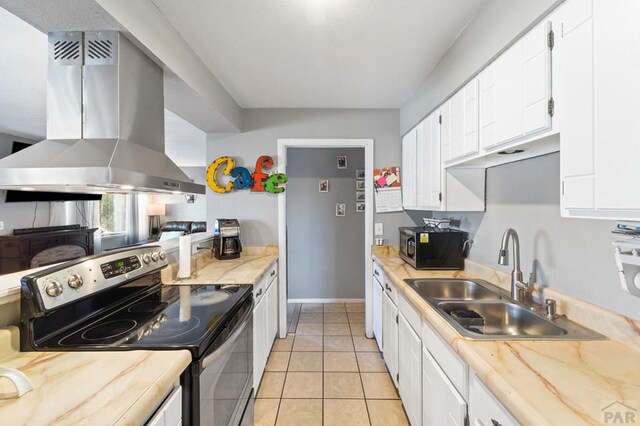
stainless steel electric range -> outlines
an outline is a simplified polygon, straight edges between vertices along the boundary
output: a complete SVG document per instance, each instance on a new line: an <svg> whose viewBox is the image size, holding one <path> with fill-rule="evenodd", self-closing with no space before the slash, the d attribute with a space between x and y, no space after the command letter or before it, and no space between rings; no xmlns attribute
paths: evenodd
<svg viewBox="0 0 640 426"><path fill-rule="evenodd" d="M160 270L167 265L166 255L159 245L125 250L83 258L23 277L21 304L21 350L27 351L161 350L186 349L192 353L192 362L180 379L183 390L183 425L238 425L252 396L253 368L252 285L228 285L166 286L161 283Z"/></svg>

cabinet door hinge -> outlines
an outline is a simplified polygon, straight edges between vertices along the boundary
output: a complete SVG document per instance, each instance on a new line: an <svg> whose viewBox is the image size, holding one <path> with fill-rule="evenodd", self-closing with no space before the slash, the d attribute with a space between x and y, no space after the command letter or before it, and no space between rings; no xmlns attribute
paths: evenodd
<svg viewBox="0 0 640 426"><path fill-rule="evenodd" d="M553 117L555 108L555 103L553 97L551 97L548 102L548 114Z"/></svg>
<svg viewBox="0 0 640 426"><path fill-rule="evenodd" d="M550 50L553 50L555 42L554 30L550 30L547 37L547 44Z"/></svg>
<svg viewBox="0 0 640 426"><path fill-rule="evenodd" d="M439 124L442 124L442 115L439 115Z"/></svg>

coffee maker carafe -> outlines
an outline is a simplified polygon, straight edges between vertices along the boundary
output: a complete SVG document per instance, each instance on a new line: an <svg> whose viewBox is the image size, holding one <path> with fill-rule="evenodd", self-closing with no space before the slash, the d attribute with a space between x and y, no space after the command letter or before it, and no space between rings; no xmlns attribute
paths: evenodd
<svg viewBox="0 0 640 426"><path fill-rule="evenodd" d="M240 240L240 230L239 221L236 219L216 219L214 227L214 242L213 246L214 250L214 254L217 259L223 260L239 258L242 251L242 246Z"/></svg>

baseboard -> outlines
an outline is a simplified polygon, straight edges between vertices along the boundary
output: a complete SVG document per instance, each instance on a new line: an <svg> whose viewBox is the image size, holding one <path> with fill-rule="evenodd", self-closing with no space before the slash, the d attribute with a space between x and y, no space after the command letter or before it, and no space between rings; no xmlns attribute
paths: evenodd
<svg viewBox="0 0 640 426"><path fill-rule="evenodd" d="M332 298L324 298L322 299L288 299L288 303L364 303L365 299L363 298L346 298L342 299Z"/></svg>

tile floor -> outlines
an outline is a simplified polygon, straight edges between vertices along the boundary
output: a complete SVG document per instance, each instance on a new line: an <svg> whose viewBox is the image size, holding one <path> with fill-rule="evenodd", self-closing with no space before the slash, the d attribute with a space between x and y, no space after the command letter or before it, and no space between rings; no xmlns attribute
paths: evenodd
<svg viewBox="0 0 640 426"><path fill-rule="evenodd" d="M404 409L374 340L364 336L364 303L351 304L291 304L288 310L288 337L275 340L255 402L254 425L347 425L351 426L364 425L409 425Z"/></svg>

